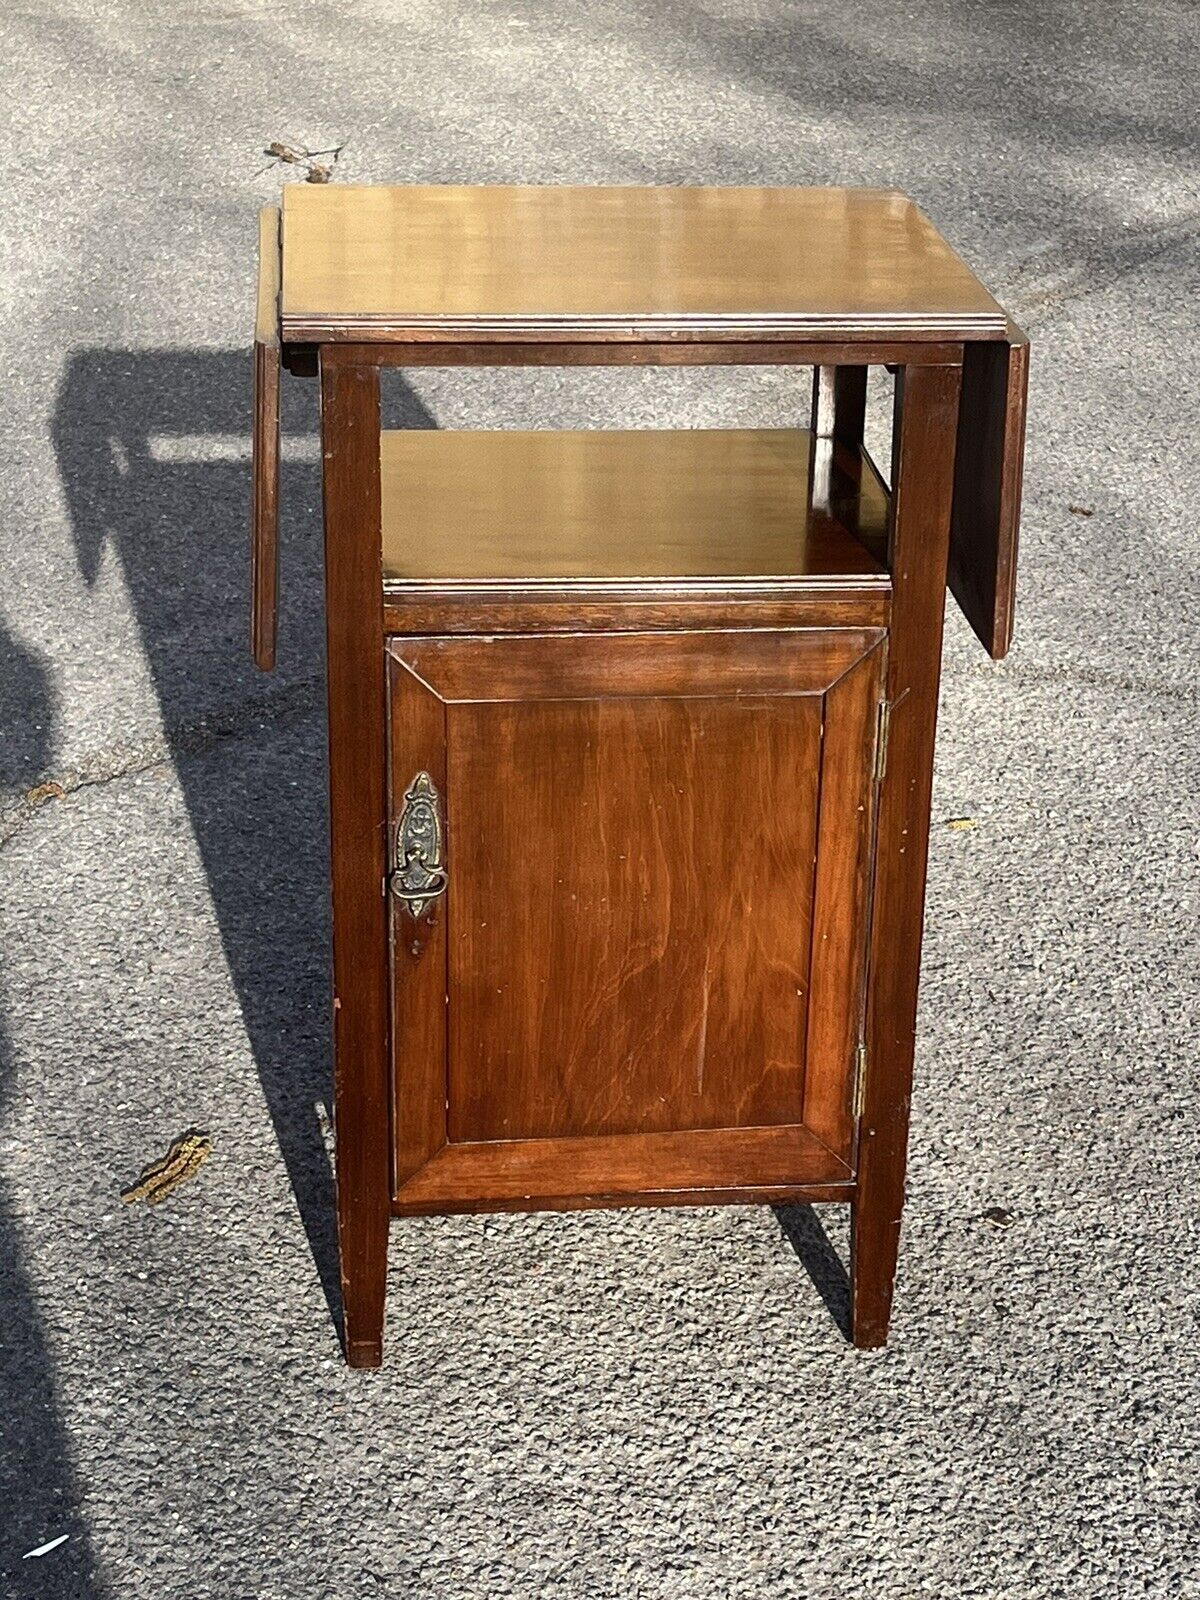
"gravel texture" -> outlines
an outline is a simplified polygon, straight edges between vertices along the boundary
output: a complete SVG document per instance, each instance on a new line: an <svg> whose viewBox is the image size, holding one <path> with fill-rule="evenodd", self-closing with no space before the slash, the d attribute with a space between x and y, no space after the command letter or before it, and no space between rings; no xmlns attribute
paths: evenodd
<svg viewBox="0 0 1200 1600"><path fill-rule="evenodd" d="M344 0L344 4L26 0L0 17L6 191L0 235L7 444L0 458L0 718L6 801L0 864L0 1595L109 1600L409 1600L916 1600L1176 1600L1199 1596L1197 1018L1197 395L1200 391L1195 8L1189 3L863 2ZM740 1209L426 1221L394 1227L385 1370L350 1374L337 1350L326 1120L328 1047L322 688L314 386L288 380L281 668L258 679L245 650L248 342L255 210L280 187L261 150L272 138L346 147L337 177L360 181L852 182L910 190L1035 339L1018 645L992 667L956 615L949 617L909 1204L892 1346L866 1355L845 1346L841 1214ZM429 374L388 388L389 413L418 425L776 422L805 415L794 373ZM209 1130L216 1150L197 1180L156 1210L120 1206L117 1190L186 1126Z"/></svg>

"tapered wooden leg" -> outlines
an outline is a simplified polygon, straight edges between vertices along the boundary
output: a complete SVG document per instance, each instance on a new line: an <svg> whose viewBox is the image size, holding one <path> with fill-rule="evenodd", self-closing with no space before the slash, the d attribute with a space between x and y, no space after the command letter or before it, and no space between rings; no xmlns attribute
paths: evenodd
<svg viewBox="0 0 1200 1600"><path fill-rule="evenodd" d="M811 413L812 446L809 458L809 501L815 507L829 508L833 499L835 479L835 458L840 458L844 470L848 464L847 453L856 459L863 445L868 371L865 366L819 366L814 368Z"/></svg>
<svg viewBox="0 0 1200 1600"><path fill-rule="evenodd" d="M389 1178L387 938L383 889L386 851L385 684L380 538L379 371L350 347L322 351L321 380L332 870L336 1171L345 1355L351 1367L377 1367L381 1362L390 1203Z"/></svg>
<svg viewBox="0 0 1200 1600"><path fill-rule="evenodd" d="M886 689L890 712L886 765L879 797L876 871L869 945L866 1072L858 1149L858 1181L851 1222L852 1330L854 1344L865 1349L885 1344L888 1333L903 1208L935 732L961 366L910 366L898 373L890 560L895 592Z"/></svg>
<svg viewBox="0 0 1200 1600"><path fill-rule="evenodd" d="M835 440L853 449L860 447L863 441L865 417L868 369L864 366L818 366L813 369L812 430L818 439Z"/></svg>

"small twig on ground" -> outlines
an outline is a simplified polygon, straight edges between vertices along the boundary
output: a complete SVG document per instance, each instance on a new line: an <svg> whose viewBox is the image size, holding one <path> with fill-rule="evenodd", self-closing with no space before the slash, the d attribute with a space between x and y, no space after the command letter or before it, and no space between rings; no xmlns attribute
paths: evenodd
<svg viewBox="0 0 1200 1600"><path fill-rule="evenodd" d="M344 141L339 146L318 150L311 150L286 144L281 141L272 141L262 153L272 158L255 176L260 175L277 165L291 165L305 168L305 182L324 183L330 181L337 162L348 141ZM329 161L320 161L320 157L331 157Z"/></svg>

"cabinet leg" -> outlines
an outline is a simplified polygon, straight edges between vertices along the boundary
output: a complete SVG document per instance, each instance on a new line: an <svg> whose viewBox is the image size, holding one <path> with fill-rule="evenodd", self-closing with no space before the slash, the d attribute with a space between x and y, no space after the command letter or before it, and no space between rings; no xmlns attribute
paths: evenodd
<svg viewBox="0 0 1200 1600"><path fill-rule="evenodd" d="M900 1236L900 1198L888 1205L879 1194L860 1195L852 1204L850 1221L851 1335L854 1346L861 1349L879 1348L887 1343Z"/></svg>
<svg viewBox="0 0 1200 1600"><path fill-rule="evenodd" d="M344 1351L347 1364L355 1368L375 1368L381 1365L386 1282L388 1232L386 1218L381 1228L376 1217L361 1219L342 1216L341 1224L342 1293Z"/></svg>
<svg viewBox="0 0 1200 1600"><path fill-rule="evenodd" d="M816 438L836 441L856 451L863 444L868 369L864 366L825 366L814 368L811 426Z"/></svg>
<svg viewBox="0 0 1200 1600"><path fill-rule="evenodd" d="M351 1367L380 1365L390 1202L388 1066L389 1018L386 909L383 894L387 816L385 737L386 692L380 554L379 371L349 347L321 351L321 379L329 727L336 1173L345 1353Z"/></svg>
<svg viewBox="0 0 1200 1600"><path fill-rule="evenodd" d="M346 1345L346 1361L348 1366L355 1369L374 1369L382 1366L382 1337L374 1341L361 1341Z"/></svg>
<svg viewBox="0 0 1200 1600"><path fill-rule="evenodd" d="M941 640L961 370L960 366L905 366L898 375L889 560L894 586L887 692L891 707L890 730L879 796L875 872L869 943L865 1073L858 1130L857 1189L852 1212L852 1338L856 1347L881 1347L887 1339L904 1197Z"/></svg>

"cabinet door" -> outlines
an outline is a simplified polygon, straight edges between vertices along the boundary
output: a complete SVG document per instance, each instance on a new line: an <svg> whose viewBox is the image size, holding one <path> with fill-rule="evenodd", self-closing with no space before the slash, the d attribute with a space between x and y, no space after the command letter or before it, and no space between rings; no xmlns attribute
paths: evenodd
<svg viewBox="0 0 1200 1600"><path fill-rule="evenodd" d="M851 1154L853 1077L862 1005L862 972L883 638L877 630L844 629L394 640L390 644L391 715L394 1141L397 1210L425 1210L782 1193L790 1186L846 1181Z"/></svg>

